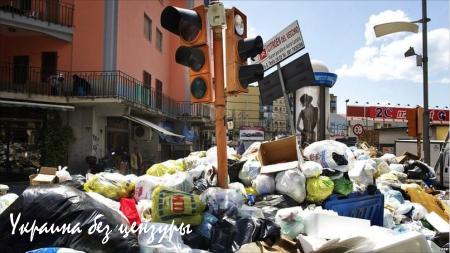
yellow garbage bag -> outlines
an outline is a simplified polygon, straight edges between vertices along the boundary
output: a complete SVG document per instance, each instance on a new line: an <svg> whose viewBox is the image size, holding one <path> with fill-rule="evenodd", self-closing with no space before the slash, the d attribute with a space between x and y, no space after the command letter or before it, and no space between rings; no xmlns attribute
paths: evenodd
<svg viewBox="0 0 450 253"><path fill-rule="evenodd" d="M172 223L172 221L177 225L184 223L185 225L190 224L194 226L199 225L202 221L202 214L206 206L201 201L198 195L194 195L163 186L159 186L153 190L152 197L152 207L151 211L152 217L152 222Z"/></svg>
<svg viewBox="0 0 450 253"><path fill-rule="evenodd" d="M168 160L164 162L152 165L147 171L146 173L147 175L158 176L162 176L165 174L173 174L178 171L184 171L186 170L186 166L183 159L180 159L176 160Z"/></svg>
<svg viewBox="0 0 450 253"><path fill-rule="evenodd" d="M325 200L328 196L332 194L334 187L334 183L329 177L323 176L319 176L321 177L314 177L308 178L306 184L307 196L307 200L311 202L318 203L320 203Z"/></svg>
<svg viewBox="0 0 450 253"><path fill-rule="evenodd" d="M115 200L120 200L120 198L127 198L132 196L134 191L135 186L133 182L128 178L119 173L114 173L102 172L92 176L83 186L84 190L88 192L95 192L100 194L108 198Z"/></svg>

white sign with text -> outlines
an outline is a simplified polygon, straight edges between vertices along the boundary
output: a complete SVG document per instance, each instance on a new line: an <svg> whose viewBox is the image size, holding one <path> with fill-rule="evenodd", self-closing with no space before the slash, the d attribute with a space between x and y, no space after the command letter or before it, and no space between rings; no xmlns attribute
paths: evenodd
<svg viewBox="0 0 450 253"><path fill-rule="evenodd" d="M269 40L264 44L264 48L260 55L254 57L255 63L261 63L265 71L280 62L299 51L305 48L304 42L301 33L299 25L297 20L291 24Z"/></svg>

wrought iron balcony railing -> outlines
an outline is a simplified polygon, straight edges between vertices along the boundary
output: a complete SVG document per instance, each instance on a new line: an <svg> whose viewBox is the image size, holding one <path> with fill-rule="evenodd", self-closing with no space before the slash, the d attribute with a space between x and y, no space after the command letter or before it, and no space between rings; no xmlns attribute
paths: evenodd
<svg viewBox="0 0 450 253"><path fill-rule="evenodd" d="M91 71L83 72L61 71L54 72L48 69L29 67L14 66L10 64L0 65L0 91L6 92L21 93L40 95L85 98L120 98L126 101L143 106L148 109L152 109L174 117L179 116L187 116L213 119L213 109L207 105L199 104L191 104L187 102L177 102L168 96L145 85L140 81L120 71Z"/></svg>
<svg viewBox="0 0 450 253"><path fill-rule="evenodd" d="M8 12L14 14L36 19L61 25L71 27L73 26L73 21L74 5L57 0L0 0L0 10Z"/></svg>

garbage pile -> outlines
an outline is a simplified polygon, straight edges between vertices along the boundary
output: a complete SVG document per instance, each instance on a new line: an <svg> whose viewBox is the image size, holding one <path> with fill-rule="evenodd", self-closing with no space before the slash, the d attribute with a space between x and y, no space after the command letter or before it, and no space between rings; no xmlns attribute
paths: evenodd
<svg viewBox="0 0 450 253"><path fill-rule="evenodd" d="M398 158L391 154L380 155L372 149L352 147L330 140L312 143L303 150L304 163L298 164L294 137L264 143L254 142L240 157L232 147L227 149L229 177L229 189L217 188L217 152L215 147L205 151L194 152L182 159L170 160L151 166L142 177L103 172L85 177L68 174L66 170L58 169L59 183L31 186L21 195L7 194L0 197L0 231L16 231L0 234L0 247L8 252L293 252L442 252L441 248L448 248L450 203L448 191L435 190L436 177L433 168L420 161ZM18 233L20 224L33 223L37 226L65 226L79 224L80 233L56 233L34 232L32 240L29 233Z"/></svg>

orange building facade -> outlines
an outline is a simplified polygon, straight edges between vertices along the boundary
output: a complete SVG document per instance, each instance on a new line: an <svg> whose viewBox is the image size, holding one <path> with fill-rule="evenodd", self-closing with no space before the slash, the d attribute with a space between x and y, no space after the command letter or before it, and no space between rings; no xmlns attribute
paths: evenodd
<svg viewBox="0 0 450 253"><path fill-rule="evenodd" d="M61 117L62 123L72 127L76 140L70 147L68 158L69 171L74 167L77 172L86 169L85 157L93 156L99 159L115 151L129 152L135 147L139 148L145 161L149 164L170 158L174 154L184 154L190 150L204 148L203 133L212 126L213 112L211 106L190 104L187 69L175 62L175 52L179 44L178 38L160 27L160 14L167 4L190 8L203 2L190 0L184 1L156 0L152 1L130 0L116 1L100 0L96 1L74 0L0 0L0 101L2 138L0 144L9 146L22 145L26 151L38 145L29 141L31 135L38 135L39 129L44 125L49 114L56 113ZM182 139L182 135L195 137ZM22 124L22 130L10 130L18 128ZM24 124L18 122L35 122ZM30 118L27 114L36 115Z"/></svg>

